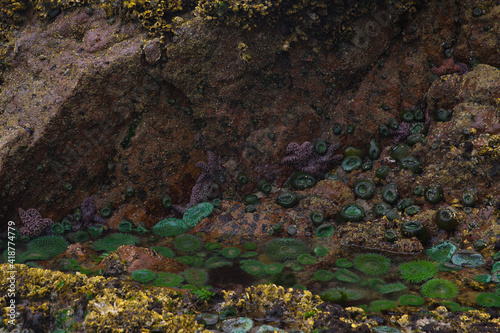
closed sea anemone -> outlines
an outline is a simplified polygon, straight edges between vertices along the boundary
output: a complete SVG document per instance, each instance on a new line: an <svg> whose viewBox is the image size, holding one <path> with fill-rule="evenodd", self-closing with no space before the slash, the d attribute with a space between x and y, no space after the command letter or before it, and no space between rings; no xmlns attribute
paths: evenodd
<svg viewBox="0 0 500 333"><path fill-rule="evenodd" d="M434 277L438 273L438 269L434 263L430 261L424 260L418 260L420 261L415 261L403 263L399 267L400 274L403 279L408 282L416 284L426 281Z"/></svg>
<svg viewBox="0 0 500 333"><path fill-rule="evenodd" d="M194 235L189 234L185 234L176 237L174 243L176 249L181 252L188 253L196 252L197 251L201 248L202 244L201 240L196 236Z"/></svg>
<svg viewBox="0 0 500 333"><path fill-rule="evenodd" d="M354 267L357 269L370 276L378 276L383 275L389 272L390 268L390 259L378 254L368 253L370 254L362 254L357 256L354 260Z"/></svg>
<svg viewBox="0 0 500 333"><path fill-rule="evenodd" d="M450 281L442 279L432 279L425 283L421 288L421 294L426 297L430 298L434 298L449 299L457 296L459 292L457 287Z"/></svg>
<svg viewBox="0 0 500 333"><path fill-rule="evenodd" d="M273 260L280 261L295 259L300 255L308 252L307 246L301 241L296 239L290 238L276 238L269 241L265 247L265 252L268 257Z"/></svg>

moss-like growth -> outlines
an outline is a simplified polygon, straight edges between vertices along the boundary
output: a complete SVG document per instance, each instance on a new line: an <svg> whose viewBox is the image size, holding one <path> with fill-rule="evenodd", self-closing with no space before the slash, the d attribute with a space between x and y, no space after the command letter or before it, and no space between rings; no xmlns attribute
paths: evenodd
<svg viewBox="0 0 500 333"><path fill-rule="evenodd" d="M28 249L30 253L36 253L40 254L39 259L44 260L50 259L64 252L67 248L69 244L64 237L60 236L45 236L43 237L36 238L28 243Z"/></svg>
<svg viewBox="0 0 500 333"><path fill-rule="evenodd" d="M449 299L457 296L459 292L457 287L450 281L442 279L434 279L425 283L421 288L421 294L426 297L430 298L434 298Z"/></svg>
<svg viewBox="0 0 500 333"><path fill-rule="evenodd" d="M362 254L357 256L354 260L354 267L357 269L370 276L378 276L383 275L389 272L391 266L390 263L390 259L378 254Z"/></svg>
<svg viewBox="0 0 500 333"><path fill-rule="evenodd" d="M308 252L307 246L301 241L296 239L290 238L276 238L268 242L265 248L265 252L267 256L273 260L280 261L295 259L300 255Z"/></svg>
<svg viewBox="0 0 500 333"><path fill-rule="evenodd" d="M408 282L417 284L428 280L434 277L438 273L438 269L434 263L430 261L424 260L419 260L421 261L416 261L404 263L399 266L400 275L404 280Z"/></svg>
<svg viewBox="0 0 500 333"><path fill-rule="evenodd" d="M156 273L151 271L147 269L139 269L141 270L137 270L132 273L131 276L135 281L142 283L147 283L151 281L156 278Z"/></svg>
<svg viewBox="0 0 500 333"><path fill-rule="evenodd" d="M109 252L116 251L120 246L125 245L135 245L138 243L139 239L133 235L120 233L115 233L117 234L112 234L101 239L94 243L93 248L96 251L102 251Z"/></svg>
<svg viewBox="0 0 500 333"><path fill-rule="evenodd" d="M194 235L188 234L184 234L186 235L181 235L176 237L174 243L176 249L181 252L188 253L196 252L197 251L201 248L202 244L201 240L196 236Z"/></svg>

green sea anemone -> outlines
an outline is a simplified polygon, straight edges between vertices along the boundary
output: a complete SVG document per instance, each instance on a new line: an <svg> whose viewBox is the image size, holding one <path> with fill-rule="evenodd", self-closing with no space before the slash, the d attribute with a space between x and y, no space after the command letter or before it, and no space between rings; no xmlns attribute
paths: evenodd
<svg viewBox="0 0 500 333"><path fill-rule="evenodd" d="M201 248L202 244L201 240L196 236L194 235L189 234L185 234L183 235L177 236L174 241L175 248L179 251L181 252L188 253L196 252L197 251Z"/></svg>
<svg viewBox="0 0 500 333"><path fill-rule="evenodd" d="M155 225L151 230L156 234L160 236L166 237L179 235L184 233L188 231L189 227L182 220L174 218L168 218L163 220L162 220Z"/></svg>
<svg viewBox="0 0 500 333"><path fill-rule="evenodd" d="M134 245L138 243L139 239L133 235L120 233L115 233L117 234L112 234L105 237L99 240L94 243L93 248L96 251L102 251L109 252L116 251L120 246L125 245Z"/></svg>
<svg viewBox="0 0 500 333"><path fill-rule="evenodd" d="M435 215L434 220L438 228L439 228L446 231L453 231L457 227L458 223L455 212L451 209L447 207L443 208L441 208L437 211Z"/></svg>
<svg viewBox="0 0 500 333"><path fill-rule="evenodd" d="M372 180L366 179L357 179L354 183L354 188L353 188L355 195L359 198L363 199L368 200L373 198L375 194L375 185Z"/></svg>
<svg viewBox="0 0 500 333"><path fill-rule="evenodd" d="M368 281L368 285L371 289L376 291L380 291L381 288L386 285L385 281L382 280L378 278L373 278L369 280Z"/></svg>
<svg viewBox="0 0 500 333"><path fill-rule="evenodd" d="M224 258L217 256L215 256L210 258L205 262L205 266L208 268L216 268L231 265L231 264L232 263Z"/></svg>
<svg viewBox="0 0 500 333"><path fill-rule="evenodd" d="M257 246L255 243L251 242L245 242L243 245L243 247L247 250L255 250Z"/></svg>
<svg viewBox="0 0 500 333"><path fill-rule="evenodd" d="M447 301L443 301L442 303L448 310L452 312L456 312L460 310L461 308L460 304L456 303L457 302Z"/></svg>
<svg viewBox="0 0 500 333"><path fill-rule="evenodd" d="M266 274L265 269L265 265L261 262L256 260L250 259L246 260L244 260L240 262L240 267L246 272L254 276L261 277L265 275Z"/></svg>
<svg viewBox="0 0 500 333"><path fill-rule="evenodd" d="M304 269L302 265L298 263L294 263L291 267L292 270L296 272L299 272L304 270Z"/></svg>
<svg viewBox="0 0 500 333"><path fill-rule="evenodd" d="M421 162L417 159L414 157L410 156L402 158L399 162L399 165L401 169L405 169L410 171L414 173L415 174L421 174L423 171L423 166Z"/></svg>
<svg viewBox="0 0 500 333"><path fill-rule="evenodd" d="M407 288L404 284L397 282L398 283L394 283L386 284L381 287L380 286L379 292L383 294L387 294L397 292L399 292L406 289Z"/></svg>
<svg viewBox="0 0 500 333"><path fill-rule="evenodd" d="M234 258L238 257L241 253L242 252L241 249L234 247L230 247L222 249L221 253L223 257L228 258Z"/></svg>
<svg viewBox="0 0 500 333"><path fill-rule="evenodd" d="M316 263L316 258L312 256L309 254L302 254L298 256L297 259L298 262L303 265L310 265Z"/></svg>
<svg viewBox="0 0 500 333"><path fill-rule="evenodd" d="M131 276L135 281L142 283L147 283L151 281L156 277L156 273L151 271L147 269L139 269L141 270L137 270L132 273Z"/></svg>
<svg viewBox="0 0 500 333"><path fill-rule="evenodd" d="M491 275L489 274L478 274L480 275L476 275L472 278L476 281L480 283L487 283L491 282Z"/></svg>
<svg viewBox="0 0 500 333"><path fill-rule="evenodd" d="M389 154L390 153L391 158L398 162L404 158L407 157L410 149L410 147L404 143L399 143L394 145L390 148Z"/></svg>
<svg viewBox="0 0 500 333"><path fill-rule="evenodd" d="M296 259L300 255L308 252L307 246L301 241L296 239L290 238L275 238L268 242L264 250L267 256L271 259L277 261L283 261L291 259Z"/></svg>
<svg viewBox="0 0 500 333"><path fill-rule="evenodd" d="M113 210L112 204L108 203L100 209L100 215L105 218L107 218L111 217Z"/></svg>
<svg viewBox="0 0 500 333"><path fill-rule="evenodd" d="M389 174L391 170L389 166L384 165L379 167L378 167L375 172L375 176L381 179L383 179L385 180L388 175Z"/></svg>
<svg viewBox="0 0 500 333"><path fill-rule="evenodd" d="M222 324L222 328L224 332L237 333L244 333L248 332L252 329L253 325L253 320L249 318L245 317L240 317L236 318L226 319Z"/></svg>
<svg viewBox="0 0 500 333"><path fill-rule="evenodd" d="M428 202L433 204L437 204L443 200L443 191L441 186L436 184L432 184L425 188L424 193L424 199Z"/></svg>
<svg viewBox="0 0 500 333"><path fill-rule="evenodd" d="M378 254L368 253L370 254L362 254L357 256L354 260L354 267L357 269L370 276L378 276L383 275L389 272L390 268L390 259Z"/></svg>
<svg viewBox="0 0 500 333"><path fill-rule="evenodd" d="M63 226L65 231L70 231L72 228L72 224L68 217L64 217L61 222L61 223Z"/></svg>
<svg viewBox="0 0 500 333"><path fill-rule="evenodd" d="M344 288L330 288L320 294L320 298L324 301L335 302L349 301L362 299L364 295L360 292L352 289Z"/></svg>
<svg viewBox="0 0 500 333"><path fill-rule="evenodd" d="M278 205L284 208L292 208L296 206L299 202L300 201L300 197L296 193L284 190L277 197L275 201Z"/></svg>
<svg viewBox="0 0 500 333"><path fill-rule="evenodd" d="M392 205L396 204L399 199L399 192L397 188L396 184L390 183L392 184L387 184L382 190L381 194L384 201L389 204Z"/></svg>
<svg viewBox="0 0 500 333"><path fill-rule="evenodd" d="M69 244L64 237L60 236L46 236L40 237L34 239L28 243L28 251L32 253L37 253L41 255L40 260L45 260L53 258L62 253L66 250Z"/></svg>
<svg viewBox="0 0 500 333"><path fill-rule="evenodd" d="M324 217L323 212L316 210L314 210L310 212L309 217L310 221L315 225L320 225L323 223L324 219Z"/></svg>
<svg viewBox="0 0 500 333"><path fill-rule="evenodd" d="M286 333L288 332L284 330L270 325L263 325L259 327L259 329L255 332L258 333Z"/></svg>
<svg viewBox="0 0 500 333"><path fill-rule="evenodd" d="M155 286L160 287L168 287L175 288L179 287L184 280L184 278L180 275L172 273L166 272L161 272L159 273L158 273L152 284Z"/></svg>
<svg viewBox="0 0 500 333"><path fill-rule="evenodd" d="M290 272L282 272L275 274L270 278L271 282L277 285L282 286L286 288L289 288L297 284L297 278L295 274Z"/></svg>
<svg viewBox="0 0 500 333"><path fill-rule="evenodd" d="M262 192L265 194L269 194L270 193L272 189L272 185L264 179L261 179L257 184L257 188Z"/></svg>
<svg viewBox="0 0 500 333"><path fill-rule="evenodd" d="M404 295L399 298L398 302L399 302L401 306L420 306L424 304L425 303L425 299L422 297L418 295L411 295L407 294L409 295Z"/></svg>
<svg viewBox="0 0 500 333"><path fill-rule="evenodd" d="M51 233L55 235L60 235L64 234L65 230L64 226L60 223L55 223L50 226Z"/></svg>
<svg viewBox="0 0 500 333"><path fill-rule="evenodd" d="M316 178L311 174L306 172L299 171L295 171L292 175L289 180L290 186L291 184L292 189L299 190L304 190L315 186L317 182Z"/></svg>
<svg viewBox="0 0 500 333"><path fill-rule="evenodd" d="M418 260L420 261L415 261L403 263L399 267L400 274L403 279L408 282L416 284L426 281L434 277L438 273L438 269L434 263L430 261L424 260Z"/></svg>
<svg viewBox="0 0 500 333"><path fill-rule="evenodd" d="M340 281L352 283L356 283L360 281L360 277L356 274L344 268L340 268L342 269L338 269L334 274L334 277L338 280Z"/></svg>
<svg viewBox="0 0 500 333"><path fill-rule="evenodd" d="M161 199L161 203L163 207L167 209L171 208L172 204L172 199L169 194L164 194Z"/></svg>
<svg viewBox="0 0 500 333"><path fill-rule="evenodd" d="M205 248L210 251L215 250L221 249L223 245L217 242L208 242L207 244L206 242Z"/></svg>
<svg viewBox="0 0 500 333"><path fill-rule="evenodd" d="M362 161L360 157L356 156L347 156L343 161L341 165L342 169L346 172L350 172L357 169L361 167L362 163Z"/></svg>
<svg viewBox="0 0 500 333"><path fill-rule="evenodd" d="M284 266L283 264L279 263L271 263L273 264L268 264L264 266L264 269L267 274L272 275L279 273L283 270Z"/></svg>
<svg viewBox="0 0 500 333"><path fill-rule="evenodd" d="M133 224L130 221L124 220L119 224L118 229L119 231L125 233L129 233L131 232L133 228Z"/></svg>
<svg viewBox="0 0 500 333"><path fill-rule="evenodd" d="M459 292L457 287L450 281L442 279L432 279L425 283L421 288L421 294L426 297L430 298L434 298L449 299L457 296Z"/></svg>
<svg viewBox="0 0 500 333"><path fill-rule="evenodd" d="M151 247L151 249L156 251L164 257L168 258L172 258L175 257L175 254L170 248L161 246L153 246L155 247Z"/></svg>
<svg viewBox="0 0 500 333"><path fill-rule="evenodd" d="M256 256L258 256L258 252L254 251L248 251L244 253L239 257L244 258L250 258Z"/></svg>
<svg viewBox="0 0 500 333"><path fill-rule="evenodd" d="M458 249L457 245L452 242L448 241L444 241L440 243L427 250L426 249L426 253L429 257L431 259L438 262L445 262L450 261L453 255L457 250Z"/></svg>
<svg viewBox="0 0 500 333"><path fill-rule="evenodd" d="M212 214L214 207L211 203L203 202L189 208L184 214L182 219L186 225L190 228L194 228L200 221Z"/></svg>
<svg viewBox="0 0 500 333"><path fill-rule="evenodd" d="M184 264L188 265L192 265L194 262L195 261L194 257L185 255L186 256L181 256L176 258L176 260L177 260Z"/></svg>
<svg viewBox="0 0 500 333"><path fill-rule="evenodd" d="M426 243L429 239L430 236L428 231L426 227L421 221L417 220L410 220L412 221L407 221L402 224L400 228L401 234L405 237L416 237L422 244Z"/></svg>
<svg viewBox="0 0 500 333"><path fill-rule="evenodd" d="M331 271L321 269L321 270L316 271L313 275L313 278L316 280L325 282L328 281L332 280L334 277L334 273L330 272Z"/></svg>
<svg viewBox="0 0 500 333"><path fill-rule="evenodd" d="M237 175L237 179L238 183L242 184L243 185L247 184L249 180L248 179L247 175L243 174L245 173L240 173Z"/></svg>
<svg viewBox="0 0 500 333"><path fill-rule="evenodd" d="M466 189L463 193L462 197L462 201L463 203L466 207L470 207L474 206L477 200L477 191L473 189Z"/></svg>
<svg viewBox="0 0 500 333"><path fill-rule="evenodd" d="M345 222L357 222L362 221L365 217L365 213L364 209L360 206L356 204L352 203L353 204L347 204L343 206L337 216L337 221L342 223Z"/></svg>
<svg viewBox="0 0 500 333"><path fill-rule="evenodd" d="M390 300L375 300L371 302L369 307L368 310L372 312L378 312L389 309L397 307L399 305L395 302Z"/></svg>
<svg viewBox="0 0 500 333"><path fill-rule="evenodd" d="M72 235L71 240L75 243L82 243L88 240L90 236L89 235L86 231L81 230L76 232Z"/></svg>
<svg viewBox="0 0 500 333"><path fill-rule="evenodd" d="M334 225L330 223L326 223L319 226L316 230L315 234L317 237L321 237L323 238L332 236L334 232Z"/></svg>
<svg viewBox="0 0 500 333"><path fill-rule="evenodd" d="M94 224L87 229L88 233L94 238L97 238L101 236L103 232L104 229L102 224Z"/></svg>
<svg viewBox="0 0 500 333"><path fill-rule="evenodd" d="M325 246L319 245L315 247L313 251L314 252L316 256L321 257L327 255L329 251Z"/></svg>
<svg viewBox="0 0 500 333"><path fill-rule="evenodd" d="M346 268L352 267L353 265L348 259L344 258L338 258L335 263L335 264L337 267Z"/></svg>
<svg viewBox="0 0 500 333"><path fill-rule="evenodd" d="M498 295L494 293L479 293L476 298L476 303L482 306L487 307L500 307L500 295Z"/></svg>
<svg viewBox="0 0 500 333"><path fill-rule="evenodd" d="M182 273L188 283L196 286L200 286L205 285L208 279L208 274L205 270L198 268L189 268Z"/></svg>

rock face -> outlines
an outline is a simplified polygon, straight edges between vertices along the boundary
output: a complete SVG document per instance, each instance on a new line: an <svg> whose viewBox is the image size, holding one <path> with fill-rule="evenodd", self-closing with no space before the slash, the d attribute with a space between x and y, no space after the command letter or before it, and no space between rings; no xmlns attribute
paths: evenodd
<svg viewBox="0 0 500 333"><path fill-rule="evenodd" d="M98 209L110 204L114 212L112 226L117 226L122 219L151 226L161 218L175 213L162 208L161 195L169 193L174 203L186 205L200 170L194 166L205 159L208 148L218 156L226 173L218 185L216 196L235 201L254 191L256 183L263 178L281 187L291 172L289 167L279 166L288 144L322 138L330 144L365 146L378 131L378 125L386 122L403 108L422 107L429 115L441 108L453 109L453 121L443 123L429 122L431 135L425 144L418 143L412 152L428 166L422 177L422 186L437 181L447 190L445 196L457 198L465 185L476 182L488 187L488 196L498 194L496 175L499 91L498 56L498 6L484 7L471 1L458 4L427 4L412 15L397 16L394 8L382 8L350 21L352 32L334 49L325 47L317 35L294 38L279 24L258 26L249 32L230 26L212 24L206 16L187 13L173 20L170 34L161 38L148 37L141 25L122 17L108 17L107 6L66 9L48 21L28 9L26 20L3 53L2 89L0 93L0 180L2 220L18 220L17 209L36 207L44 218L58 220L70 213L89 195L95 194ZM389 181L401 180L403 192L411 190L411 183L403 174L391 175ZM250 180L245 186L236 181L238 173L245 173ZM332 128L336 122L343 126L343 133L335 136ZM382 148L390 145L395 137L382 138ZM436 171L449 167L449 162L453 178ZM125 195L126 186L135 187L135 195ZM353 134L346 133L346 125L355 125ZM436 151L443 152L444 159L434 160ZM387 156L387 148L375 167ZM458 159L464 154L471 158ZM470 173L460 174L466 168Z"/></svg>

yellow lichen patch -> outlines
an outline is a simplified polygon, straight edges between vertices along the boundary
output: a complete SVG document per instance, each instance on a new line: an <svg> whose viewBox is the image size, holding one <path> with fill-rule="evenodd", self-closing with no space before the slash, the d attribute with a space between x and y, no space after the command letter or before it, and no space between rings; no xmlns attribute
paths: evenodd
<svg viewBox="0 0 500 333"><path fill-rule="evenodd" d="M271 308L275 303L280 302L284 311L283 321L295 322L298 329L310 331L318 312L316 308L322 302L320 298L312 294L308 291L304 291L290 288L286 289L282 287L271 284L272 285L262 285L246 288L244 293L240 295L230 292L225 292L225 302L220 306L225 307L233 307L244 313L252 312L265 314L267 309Z"/></svg>
<svg viewBox="0 0 500 333"><path fill-rule="evenodd" d="M195 322L195 314L187 314L189 310L183 307L183 297L181 293L166 288L153 288L145 290L137 289L137 285L126 282L118 282L117 278L89 277L80 273L70 274L36 268L29 268L25 265L17 265L2 264L0 268L1 295L6 295L10 284L8 279L14 271L16 282L16 297L30 300L30 310L45 313L58 310L56 304L63 306L67 303L82 299L88 299L88 314L84 320L83 326L86 332L138 332L146 330L160 330L164 332L202 332L203 326ZM6 298L2 297L0 302L5 302ZM153 307L162 311L153 311ZM51 299L51 307L47 299ZM57 298L57 303L52 301Z"/></svg>

